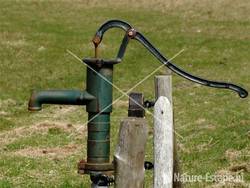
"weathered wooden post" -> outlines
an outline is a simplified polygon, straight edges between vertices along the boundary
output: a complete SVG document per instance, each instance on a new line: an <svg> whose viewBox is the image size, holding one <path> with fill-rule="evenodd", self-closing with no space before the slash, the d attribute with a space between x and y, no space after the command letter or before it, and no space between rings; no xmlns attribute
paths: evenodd
<svg viewBox="0 0 250 188"><path fill-rule="evenodd" d="M171 104L167 97L163 96L160 96L155 104L154 111L154 188L172 188L173 186L173 160L174 156L173 131L173 116L171 106Z"/></svg>
<svg viewBox="0 0 250 188"><path fill-rule="evenodd" d="M141 106L139 106L130 100L129 105L129 117L122 120L120 129L119 134L119 138L114 157L115 175L115 188L144 188L144 167L145 149L148 132L147 127L147 123L144 117L144 109L142 109L143 101L142 95L138 97L142 100L136 100ZM138 94L134 94L138 96Z"/></svg>
<svg viewBox="0 0 250 188"><path fill-rule="evenodd" d="M170 187L180 188L181 186L180 182L174 182L174 174L179 172L179 167L177 154L176 149L176 141L174 135L173 113L172 90L172 79L171 72L167 72L167 74L158 76L155 77L155 83L156 99L157 101L154 108L155 109L154 120L155 124L154 125L154 188L165 187L167 188ZM163 95L165 97L158 98Z"/></svg>

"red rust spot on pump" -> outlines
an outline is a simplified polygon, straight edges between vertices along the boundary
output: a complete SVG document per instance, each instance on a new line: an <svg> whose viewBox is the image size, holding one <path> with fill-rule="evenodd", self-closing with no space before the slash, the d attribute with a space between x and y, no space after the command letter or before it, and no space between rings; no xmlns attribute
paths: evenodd
<svg viewBox="0 0 250 188"><path fill-rule="evenodd" d="M96 47L97 46L100 44L101 40L101 38L100 37L96 35L96 37L95 35L93 39L92 40L92 41Z"/></svg>
<svg viewBox="0 0 250 188"><path fill-rule="evenodd" d="M95 53L94 57L97 58L98 56L98 45L100 44L101 40L101 38L97 35L96 34L92 40L93 44L94 42L95 49Z"/></svg>
<svg viewBox="0 0 250 188"><path fill-rule="evenodd" d="M128 31L127 33L130 38L134 38L136 34L136 30L133 28L129 30Z"/></svg>

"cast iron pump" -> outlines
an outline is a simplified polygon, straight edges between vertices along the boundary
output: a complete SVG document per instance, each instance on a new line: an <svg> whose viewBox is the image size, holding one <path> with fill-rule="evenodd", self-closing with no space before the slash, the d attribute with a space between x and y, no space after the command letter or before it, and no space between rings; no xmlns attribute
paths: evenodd
<svg viewBox="0 0 250 188"><path fill-rule="evenodd" d="M130 40L134 39L138 41L162 63L175 73L191 81L207 86L217 88L222 88L232 90L238 93L241 98L247 97L248 93L245 89L236 85L230 83L211 81L189 74L172 63L157 50L143 35L126 22L118 20L110 20L103 24L97 31L92 41L93 41L95 48L95 58L84 58L82 62L88 65L87 72L87 87L85 91L81 90L59 90L37 91L33 92L29 102L29 107L27 108L31 111L37 111L42 109L42 104L53 104L76 105L86 105L86 110L88 113L88 130L87 153L87 161L83 160L79 162L78 169L79 173L90 174L92 181L101 181L101 180L109 182L109 178L104 178L113 173L114 167L113 162L110 162L110 114L112 111L112 88L113 66L121 62L128 44ZM125 34L115 59L107 60L98 58L98 47L101 42L106 31L112 28L119 28L125 31Z"/></svg>

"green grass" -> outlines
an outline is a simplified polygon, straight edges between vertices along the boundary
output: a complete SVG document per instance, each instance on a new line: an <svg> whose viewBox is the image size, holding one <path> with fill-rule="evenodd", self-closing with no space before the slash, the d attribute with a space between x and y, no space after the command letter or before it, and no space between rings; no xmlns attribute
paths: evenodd
<svg viewBox="0 0 250 188"><path fill-rule="evenodd" d="M130 23L143 34L164 54L170 58L181 50L186 50L173 61L185 70L208 79L228 81L239 84L250 90L250 60L250 4L248 0L239 0L236 5L233 0L213 2L207 1L188 0L179 2L167 1L156 1L152 3L145 1L131 2L110 0L106 2L92 1L62 0L44 1L26 0L20 1L0 0L0 140L0 187L88 187L89 181L87 176L82 177L76 173L76 163L86 155L86 127L69 139L68 135L72 132L65 132L56 126L46 130L31 131L37 123L46 122L69 123L77 127L84 124L87 119L87 115L82 107L46 106L40 113L31 113L27 111L27 104L32 89L78 89L85 88L85 75L86 67L66 52L70 50L81 58L93 56L93 46L91 40L96 30L104 21L115 18L124 20ZM249 127L250 123L250 102L249 98L242 100L233 92L198 86L173 74L173 93L176 131L184 138L176 137L179 147L178 152L183 173L196 174L216 173L224 169L228 170L230 166L250 163L249 151L250 147ZM115 66L114 77L114 83L125 91L147 75L160 65L138 42L132 41L129 45L122 63ZM62 147L69 144L82 145L80 150L69 156L55 160L45 157L36 158L13 155L14 152L27 148L47 148ZM105 35L101 48L101 56L108 58L114 57L123 36L122 30L112 30ZM112 117L112 153L114 150L118 134L120 118L127 116L127 107L123 105L115 105ZM134 90L144 93L146 99L154 99L154 81L153 76ZM149 135L146 158L152 161L152 135ZM185 187L207 187L212 183L188 183ZM146 187L152 187L152 172L146 172ZM240 154L232 159L226 154L230 151ZM250 172L244 172L245 182L250 182ZM151 128L152 128L152 116L146 115ZM26 132L14 132L23 127L27 128ZM114 90L114 99L122 94ZM163 73L162 69L157 74ZM127 101L126 96L122 100Z"/></svg>

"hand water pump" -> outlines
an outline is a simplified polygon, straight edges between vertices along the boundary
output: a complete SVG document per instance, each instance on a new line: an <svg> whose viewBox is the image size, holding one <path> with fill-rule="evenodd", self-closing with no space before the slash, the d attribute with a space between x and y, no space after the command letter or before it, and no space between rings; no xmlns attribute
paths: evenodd
<svg viewBox="0 0 250 188"><path fill-rule="evenodd" d="M108 176L113 173L114 165L110 160L110 115L112 111L112 86L113 68L115 64L121 63L124 54L129 41L133 39L139 42L154 56L162 63L176 74L196 83L210 87L228 89L237 92L241 98L247 97L248 93L245 89L236 85L230 83L211 81L195 76L186 72L175 65L164 56L139 32L126 22L118 20L110 20L103 24L97 31L92 41L93 41L95 48L95 58L84 58L82 62L88 65L87 72L87 77L86 90L58 90L34 91L31 96L28 109L31 111L38 111L42 109L42 104L52 104L75 105L86 105L86 110L88 113L88 126L87 155L87 160L81 161L78 166L79 173L90 174L92 182L103 177L107 177L105 181L109 181ZM108 60L99 58L98 55L98 47L102 40L105 32L112 28L119 28L125 31L125 34L117 54L116 58Z"/></svg>

